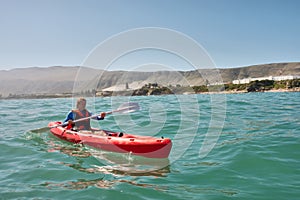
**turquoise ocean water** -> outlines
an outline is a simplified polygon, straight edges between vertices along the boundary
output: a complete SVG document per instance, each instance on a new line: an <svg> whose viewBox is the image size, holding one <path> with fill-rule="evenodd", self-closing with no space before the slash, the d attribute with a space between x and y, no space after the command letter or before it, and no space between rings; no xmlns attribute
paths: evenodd
<svg viewBox="0 0 300 200"><path fill-rule="evenodd" d="M88 99L89 110L106 111L117 108L121 101L134 101L140 104L141 110L133 113L108 116L104 121L92 122L94 126L116 131L123 131L143 135L170 137L173 141L173 147L169 159L158 160L135 157L129 154L118 154L103 152L83 146L71 144L55 138L49 131L37 132L32 130L46 126L51 121L61 121L72 106L74 99L11 100L0 100L1 123L0 132L0 199L148 199L267 199L299 199L300 192L300 93L250 93L223 95L226 101L215 103L212 98L219 95L203 95L132 97L94 98ZM201 155L206 139L211 150Z"/></svg>

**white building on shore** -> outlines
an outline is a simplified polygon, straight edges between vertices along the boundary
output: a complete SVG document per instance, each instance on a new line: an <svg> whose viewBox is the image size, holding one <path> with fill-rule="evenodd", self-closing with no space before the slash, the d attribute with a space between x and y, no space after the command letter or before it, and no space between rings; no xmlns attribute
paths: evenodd
<svg viewBox="0 0 300 200"><path fill-rule="evenodd" d="M287 80L300 79L300 76L291 75L288 75L284 76L271 76L265 77L251 78L251 77L243 79L233 80L232 83L235 84L246 84L251 82L254 81L270 80L279 81Z"/></svg>

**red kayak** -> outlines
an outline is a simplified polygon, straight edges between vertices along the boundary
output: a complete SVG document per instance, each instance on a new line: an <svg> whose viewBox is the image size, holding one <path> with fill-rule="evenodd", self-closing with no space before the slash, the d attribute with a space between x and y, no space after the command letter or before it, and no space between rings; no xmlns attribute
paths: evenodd
<svg viewBox="0 0 300 200"><path fill-rule="evenodd" d="M130 153L134 155L142 156L150 158L168 158L172 145L172 141L168 138L159 138L147 136L143 136L128 134L120 132L113 132L105 130L78 131L67 130L67 129L61 126L61 122L50 122L48 125L52 134L64 140L74 143L80 143L99 149L112 152L125 153Z"/></svg>

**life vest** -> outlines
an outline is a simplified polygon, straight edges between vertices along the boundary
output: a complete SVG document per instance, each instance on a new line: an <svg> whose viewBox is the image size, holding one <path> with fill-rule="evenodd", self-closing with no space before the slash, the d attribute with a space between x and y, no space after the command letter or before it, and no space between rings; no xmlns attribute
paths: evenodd
<svg viewBox="0 0 300 200"><path fill-rule="evenodd" d="M91 128L90 123L90 119L85 119L87 120L80 121L75 123L75 127L76 126L78 130L90 130ZM82 112L77 109L76 110L72 110L72 111L75 115L74 121L75 120L77 120L82 118L89 117L90 115L90 114L87 110L83 110Z"/></svg>

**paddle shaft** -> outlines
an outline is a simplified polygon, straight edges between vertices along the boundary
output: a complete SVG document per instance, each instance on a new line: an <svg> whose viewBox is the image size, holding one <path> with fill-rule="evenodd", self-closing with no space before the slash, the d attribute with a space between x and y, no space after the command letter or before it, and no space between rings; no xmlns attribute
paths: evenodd
<svg viewBox="0 0 300 200"><path fill-rule="evenodd" d="M134 108L139 108L136 106L127 106L129 107L119 108L119 109L107 112L104 113L107 114L105 115L114 113L119 112L126 111L131 109L134 110ZM74 122L74 123L82 121L89 119L94 118L100 115L98 114L94 115L92 115L88 117L81 118L77 120L72 121ZM66 123L62 123L64 124L60 124L49 128L55 128L61 126L66 125Z"/></svg>
<svg viewBox="0 0 300 200"><path fill-rule="evenodd" d="M139 103L130 102L125 104L124 104L116 110L111 111L107 112L104 113L107 114L111 114L113 113L126 111L129 112L139 110L140 108L138 104ZM31 130L31 132L37 132L35 133L44 132L52 128L55 128L61 126L66 125L66 123L61 123L63 124L56 125L56 126L39 128L40 129ZM88 117L82 118L74 121L72 121L76 123L77 122L85 120L99 116L99 114L95 115L93 115Z"/></svg>

